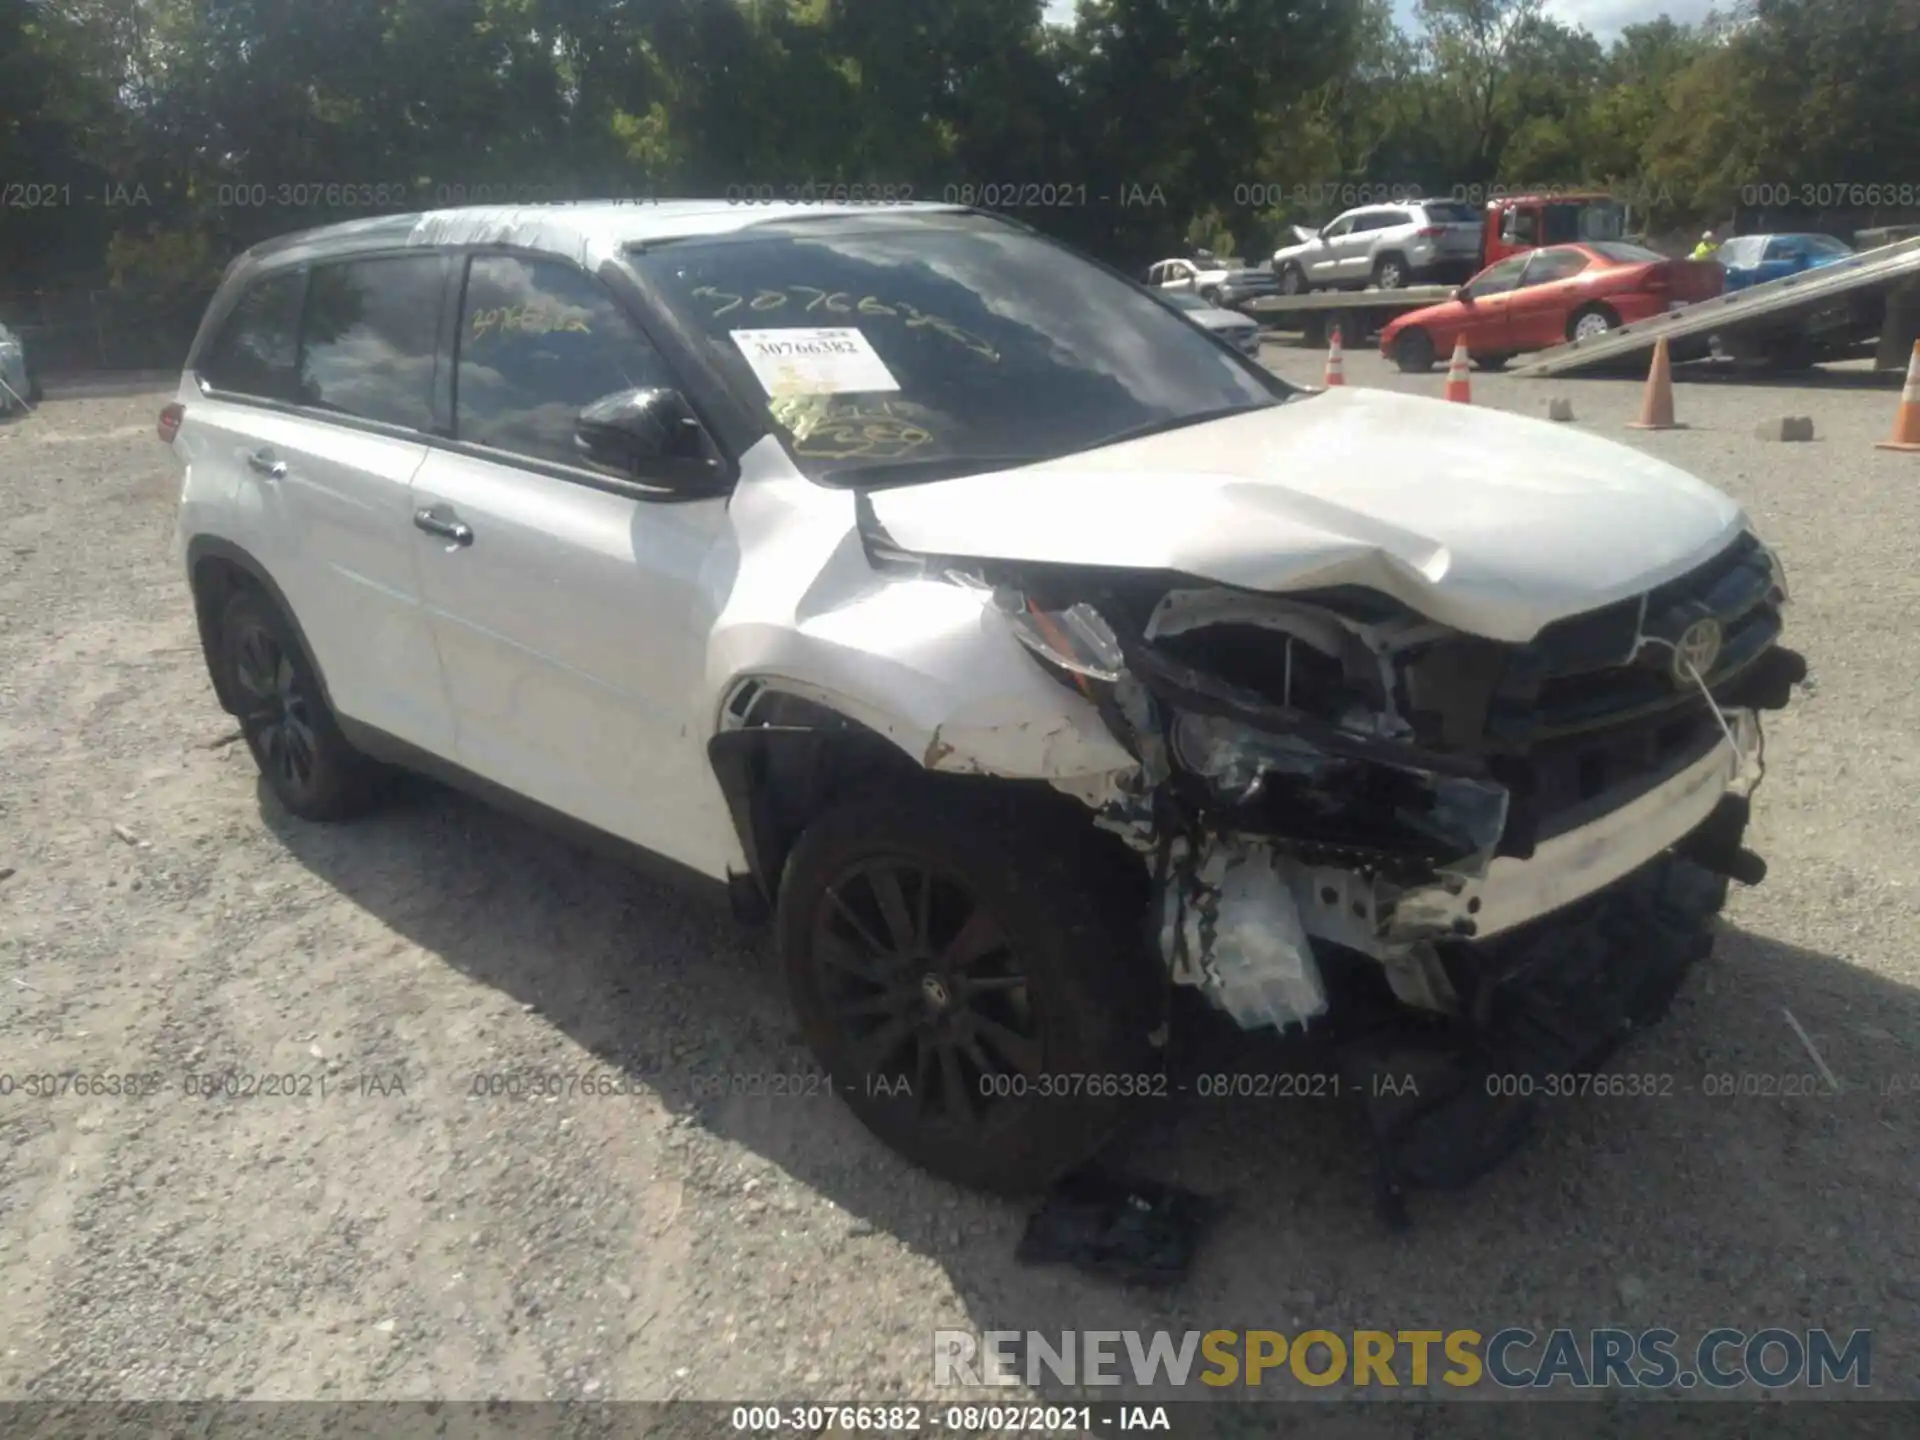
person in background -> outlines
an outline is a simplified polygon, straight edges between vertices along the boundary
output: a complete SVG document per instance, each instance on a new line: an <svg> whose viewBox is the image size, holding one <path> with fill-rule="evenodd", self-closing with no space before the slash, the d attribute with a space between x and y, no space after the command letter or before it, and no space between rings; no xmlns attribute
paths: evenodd
<svg viewBox="0 0 1920 1440"><path fill-rule="evenodd" d="M1699 242L1691 253L1689 258L1695 260L1702 260L1710 258L1719 248L1719 243L1713 231L1709 229L1702 234Z"/></svg>

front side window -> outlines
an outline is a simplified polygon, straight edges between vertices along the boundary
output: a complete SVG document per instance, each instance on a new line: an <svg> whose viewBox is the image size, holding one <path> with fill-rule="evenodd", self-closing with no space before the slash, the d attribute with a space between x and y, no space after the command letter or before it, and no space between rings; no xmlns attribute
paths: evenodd
<svg viewBox="0 0 1920 1440"><path fill-rule="evenodd" d="M299 398L303 403L352 417L425 431L433 428L433 390L444 262L436 255L378 257L317 265L312 270L301 328Z"/></svg>
<svg viewBox="0 0 1920 1440"><path fill-rule="evenodd" d="M1467 286L1468 293L1476 299L1507 292L1516 288L1529 259L1529 254L1520 254L1501 261L1484 271Z"/></svg>
<svg viewBox="0 0 1920 1440"><path fill-rule="evenodd" d="M666 367L657 351L598 281L564 262L505 255L475 256L470 263L458 332L455 386L456 435L461 440L535 459L578 466L587 464L573 439L579 412L596 401L626 391L670 385Z"/></svg>
<svg viewBox="0 0 1920 1440"><path fill-rule="evenodd" d="M1002 468L1077 453L1134 434L1275 404L1292 389L1217 344L1132 282L1033 234L980 215L895 215L807 218L638 250L633 262L740 394L763 407L804 473L839 484L891 483Z"/></svg>
<svg viewBox="0 0 1920 1440"><path fill-rule="evenodd" d="M197 367L202 377L217 390L259 398L292 401L297 393L297 335L306 276L303 270L291 269L261 276L246 287Z"/></svg>

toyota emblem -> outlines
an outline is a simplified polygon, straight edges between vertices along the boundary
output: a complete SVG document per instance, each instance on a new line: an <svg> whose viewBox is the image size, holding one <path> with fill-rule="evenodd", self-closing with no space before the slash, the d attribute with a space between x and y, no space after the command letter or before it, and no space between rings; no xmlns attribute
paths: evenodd
<svg viewBox="0 0 1920 1440"><path fill-rule="evenodd" d="M1723 642L1723 628L1718 619L1707 617L1696 621L1685 630L1674 647L1673 678L1679 684L1691 683L1696 676L1705 679L1719 658Z"/></svg>

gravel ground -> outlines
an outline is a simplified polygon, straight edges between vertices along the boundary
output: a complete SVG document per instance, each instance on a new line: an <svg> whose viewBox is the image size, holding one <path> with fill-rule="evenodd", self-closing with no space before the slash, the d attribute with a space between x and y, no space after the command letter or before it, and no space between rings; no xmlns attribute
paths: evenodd
<svg viewBox="0 0 1920 1440"><path fill-rule="evenodd" d="M347 828L307 827L274 809L208 686L167 542L177 481L151 425L163 395L97 388L0 427L0 1062L17 1087L0 1101L0 1398L928 1398L932 1329L1672 1326L1874 1326L1876 1391L1918 1398L1913 1337L1920 1296L1915 1205L1920 886L1919 668L1920 458L1877 451L1898 392L1856 372L1797 387L1682 380L1677 433L1634 433L1637 383L1474 378L1475 401L1531 413L1570 395L1581 426L1683 465L1736 495L1785 554L1796 598L1789 638L1815 666L1805 696L1773 722L1754 842L1774 868L1764 887L1735 894L1717 953L1619 1068L1677 1077L1668 1099L1562 1101L1538 1144L1467 1194L1418 1196L1410 1235L1384 1234L1371 1207L1369 1161L1343 1110L1306 1101L1199 1105L1156 1116L1126 1147L1129 1164L1232 1201L1186 1284L1158 1296L1014 1264L1024 1208L961 1193L897 1163L830 1098L703 1100L707 1076L804 1069L763 935L739 931L706 900L659 888L457 796L423 785L390 813ZM1708 1098L1703 1075L1811 1073L1789 1010L1845 1087L1837 1098ZM474 1079L514 1071L619 1077L625 1093L542 1100L474 1096ZM158 1095L27 1097L26 1075L157 1075ZM293 1096L185 1098L184 1075L231 1071L295 1076ZM1439 394L1443 376L1402 377L1355 351L1348 381ZM1786 412L1815 417L1815 444L1764 444L1752 426ZM1272 346L1276 369L1317 383L1319 353Z"/></svg>

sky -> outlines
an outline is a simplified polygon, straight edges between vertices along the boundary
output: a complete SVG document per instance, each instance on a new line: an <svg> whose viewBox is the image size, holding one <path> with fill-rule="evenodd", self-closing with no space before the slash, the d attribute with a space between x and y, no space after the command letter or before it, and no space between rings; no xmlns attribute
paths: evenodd
<svg viewBox="0 0 1920 1440"><path fill-rule="evenodd" d="M1546 12L1565 23L1584 26L1604 44L1616 36L1623 26L1655 19L1664 13L1681 22L1694 23L1704 18L1711 5L1711 0L1546 0ZM1070 20L1075 0L1049 0L1047 7L1048 18L1057 21ZM1403 28L1412 28L1413 0L1393 0Z"/></svg>

